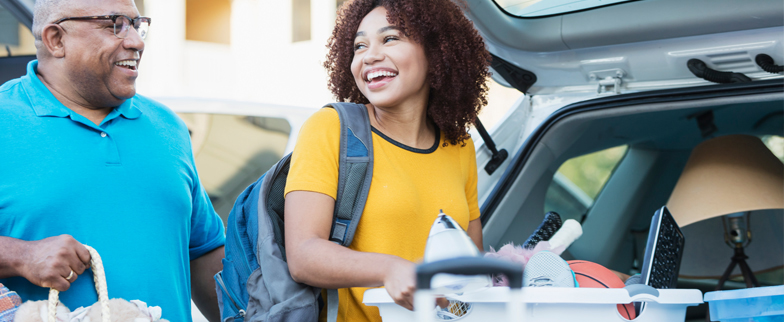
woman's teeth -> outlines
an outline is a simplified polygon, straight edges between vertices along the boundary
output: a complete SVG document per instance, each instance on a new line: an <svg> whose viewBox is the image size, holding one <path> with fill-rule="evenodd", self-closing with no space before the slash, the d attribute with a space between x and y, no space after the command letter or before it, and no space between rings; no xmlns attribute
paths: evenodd
<svg viewBox="0 0 784 322"><path fill-rule="evenodd" d="M387 76L392 77L397 76L397 74L392 72L384 71L379 71L377 72L373 72L369 73L368 72L367 81L371 81L376 78L384 76Z"/></svg>

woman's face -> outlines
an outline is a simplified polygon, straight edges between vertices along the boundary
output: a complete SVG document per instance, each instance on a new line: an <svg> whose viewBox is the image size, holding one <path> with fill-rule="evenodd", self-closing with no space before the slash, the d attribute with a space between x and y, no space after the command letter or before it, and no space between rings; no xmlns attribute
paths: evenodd
<svg viewBox="0 0 784 322"><path fill-rule="evenodd" d="M427 79L428 62L422 45L405 36L396 26L390 25L386 18L387 10L383 7L377 7L365 16L358 28L354 42L354 53L351 70L358 88L373 105L382 107L397 106L408 101L427 101L429 86Z"/></svg>

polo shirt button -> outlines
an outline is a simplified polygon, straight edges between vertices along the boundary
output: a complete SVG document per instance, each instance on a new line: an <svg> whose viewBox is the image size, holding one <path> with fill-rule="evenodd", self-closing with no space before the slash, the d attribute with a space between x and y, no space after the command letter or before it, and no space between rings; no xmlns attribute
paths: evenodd
<svg viewBox="0 0 784 322"><path fill-rule="evenodd" d="M101 132L100 136L101 134L101 137L105 137L108 135L104 132Z"/></svg>

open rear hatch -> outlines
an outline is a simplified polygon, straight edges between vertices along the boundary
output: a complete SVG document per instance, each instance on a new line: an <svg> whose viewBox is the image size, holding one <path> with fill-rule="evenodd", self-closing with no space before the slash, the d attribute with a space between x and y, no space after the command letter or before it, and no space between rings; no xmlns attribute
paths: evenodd
<svg viewBox="0 0 784 322"><path fill-rule="evenodd" d="M744 0L648 0L644 1L540 0L468 0L466 13L483 36L493 57L492 76L499 83L518 89L525 94L496 126L488 130L497 150L514 155L528 138L549 115L569 105L599 98L673 89L703 91L700 87L729 83L759 82L784 78L780 71L784 62L784 2L777 0L760 0L751 5ZM476 137L478 150L480 204L487 199L511 163L508 158L502 161L482 143L488 139ZM631 106L648 95L618 98ZM667 90L654 95L670 95Z"/></svg>

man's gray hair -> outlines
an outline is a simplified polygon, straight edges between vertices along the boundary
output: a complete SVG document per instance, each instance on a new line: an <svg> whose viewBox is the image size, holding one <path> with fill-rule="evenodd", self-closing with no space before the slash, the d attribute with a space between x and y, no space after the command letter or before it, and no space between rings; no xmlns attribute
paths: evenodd
<svg viewBox="0 0 784 322"><path fill-rule="evenodd" d="M32 30L35 40L35 47L39 49L42 44L42 31L44 26L53 22L61 18L62 6L68 3L68 0L36 0L34 7L34 16Z"/></svg>

